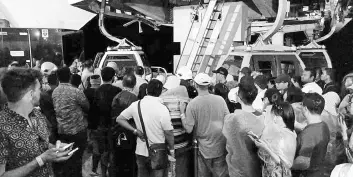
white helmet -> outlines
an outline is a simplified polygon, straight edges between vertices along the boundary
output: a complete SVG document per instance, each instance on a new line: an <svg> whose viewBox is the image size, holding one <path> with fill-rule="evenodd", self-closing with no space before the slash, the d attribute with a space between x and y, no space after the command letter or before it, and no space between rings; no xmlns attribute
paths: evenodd
<svg viewBox="0 0 353 177"><path fill-rule="evenodd" d="M50 62L44 62L41 66L41 71L43 74L50 75L52 72L57 70L58 69L56 65L54 63Z"/></svg>
<svg viewBox="0 0 353 177"><path fill-rule="evenodd" d="M180 78L178 79L187 80L191 80L193 75L192 74L191 68L190 70L188 67L184 66L182 67L180 67L177 72L176 75L178 77Z"/></svg>

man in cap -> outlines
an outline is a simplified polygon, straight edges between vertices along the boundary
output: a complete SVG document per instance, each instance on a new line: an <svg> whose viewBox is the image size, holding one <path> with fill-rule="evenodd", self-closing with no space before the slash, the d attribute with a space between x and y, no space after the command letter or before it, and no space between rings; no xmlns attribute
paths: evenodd
<svg viewBox="0 0 353 177"><path fill-rule="evenodd" d="M226 79L228 75L228 70L223 67L218 68L217 70L215 70L211 72L216 73L216 84L220 83L224 84L228 81Z"/></svg>
<svg viewBox="0 0 353 177"><path fill-rule="evenodd" d="M206 73L199 73L194 80L198 92L198 96L190 101L185 111L185 103L180 103L181 119L184 127L189 134L194 130L194 134L199 144L198 163L198 168L199 176L225 176L228 174L228 170L225 159L226 152L225 149L225 139L222 133L222 129L224 121L224 118L229 112L226 102L221 96L213 95L208 92L208 88L211 83L211 79Z"/></svg>
<svg viewBox="0 0 353 177"><path fill-rule="evenodd" d="M283 95L284 95L286 91L292 84L290 76L286 74L282 74L280 75L275 79L276 87L281 93Z"/></svg>

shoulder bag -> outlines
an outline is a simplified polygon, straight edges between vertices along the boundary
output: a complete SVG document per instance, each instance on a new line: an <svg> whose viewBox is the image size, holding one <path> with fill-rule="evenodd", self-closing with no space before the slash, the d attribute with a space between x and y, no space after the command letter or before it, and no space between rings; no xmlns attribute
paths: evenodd
<svg viewBox="0 0 353 177"><path fill-rule="evenodd" d="M142 128L146 138L145 140L148 150L149 155L148 160L149 165L152 170L156 170L163 169L167 168L168 164L167 148L165 143L160 143L152 144L150 147L149 144L147 134L146 132L144 123L141 111L141 107L140 105L141 101L139 101L138 104L138 112Z"/></svg>

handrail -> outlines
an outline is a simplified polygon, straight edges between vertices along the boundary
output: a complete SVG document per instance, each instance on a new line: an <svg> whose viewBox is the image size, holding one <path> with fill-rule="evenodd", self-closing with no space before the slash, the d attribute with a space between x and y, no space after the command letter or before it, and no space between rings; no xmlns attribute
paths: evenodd
<svg viewBox="0 0 353 177"><path fill-rule="evenodd" d="M263 42L267 44L269 39L282 27L286 14L287 10L287 0L279 0L278 12L277 13L276 19L272 28L259 38L263 41Z"/></svg>
<svg viewBox="0 0 353 177"><path fill-rule="evenodd" d="M101 5L101 7L99 13L99 20L98 22L99 28L102 34L109 39L118 43L119 43L119 44L124 42L124 40L118 38L108 33L106 29L105 30L104 21L104 14L105 12L106 0L102 0Z"/></svg>
<svg viewBox="0 0 353 177"><path fill-rule="evenodd" d="M181 52L181 54L178 61L176 68L175 66L176 71L173 72L177 72L177 68L178 69L183 56L184 51L190 35L193 28L193 27L195 20L195 16L194 16L192 20L192 23L190 29L186 38L186 40L184 44L183 48ZM201 19L200 16L196 13L198 13L199 9L202 5L202 1L200 0L199 3L199 4L194 10L196 16L197 14L199 16L199 18L198 16L199 20Z"/></svg>

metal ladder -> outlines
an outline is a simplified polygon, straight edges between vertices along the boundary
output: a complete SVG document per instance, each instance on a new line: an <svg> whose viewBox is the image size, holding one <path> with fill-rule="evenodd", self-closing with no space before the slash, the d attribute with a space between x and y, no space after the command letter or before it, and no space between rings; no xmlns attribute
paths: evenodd
<svg viewBox="0 0 353 177"><path fill-rule="evenodd" d="M242 20L242 15L241 13L247 12L246 6L245 6L241 3L233 4L235 3L231 4L220 31L219 37L212 51L211 55L204 56L204 58L199 62L201 63L194 63L200 65L199 69L197 73L201 72L205 72L207 74L211 74L212 70L216 67L221 56L227 54L229 51L232 45L233 40L240 25L243 19Z"/></svg>
<svg viewBox="0 0 353 177"><path fill-rule="evenodd" d="M207 9L204 16L204 20L202 22L194 43L190 54L187 61L187 65L185 65L189 68L195 73L194 71L197 71L199 66L196 64L202 60L202 59L205 54L207 48L214 29L219 19L219 16L222 10L223 6L224 3L217 3L217 0L211 0L208 5Z"/></svg>

